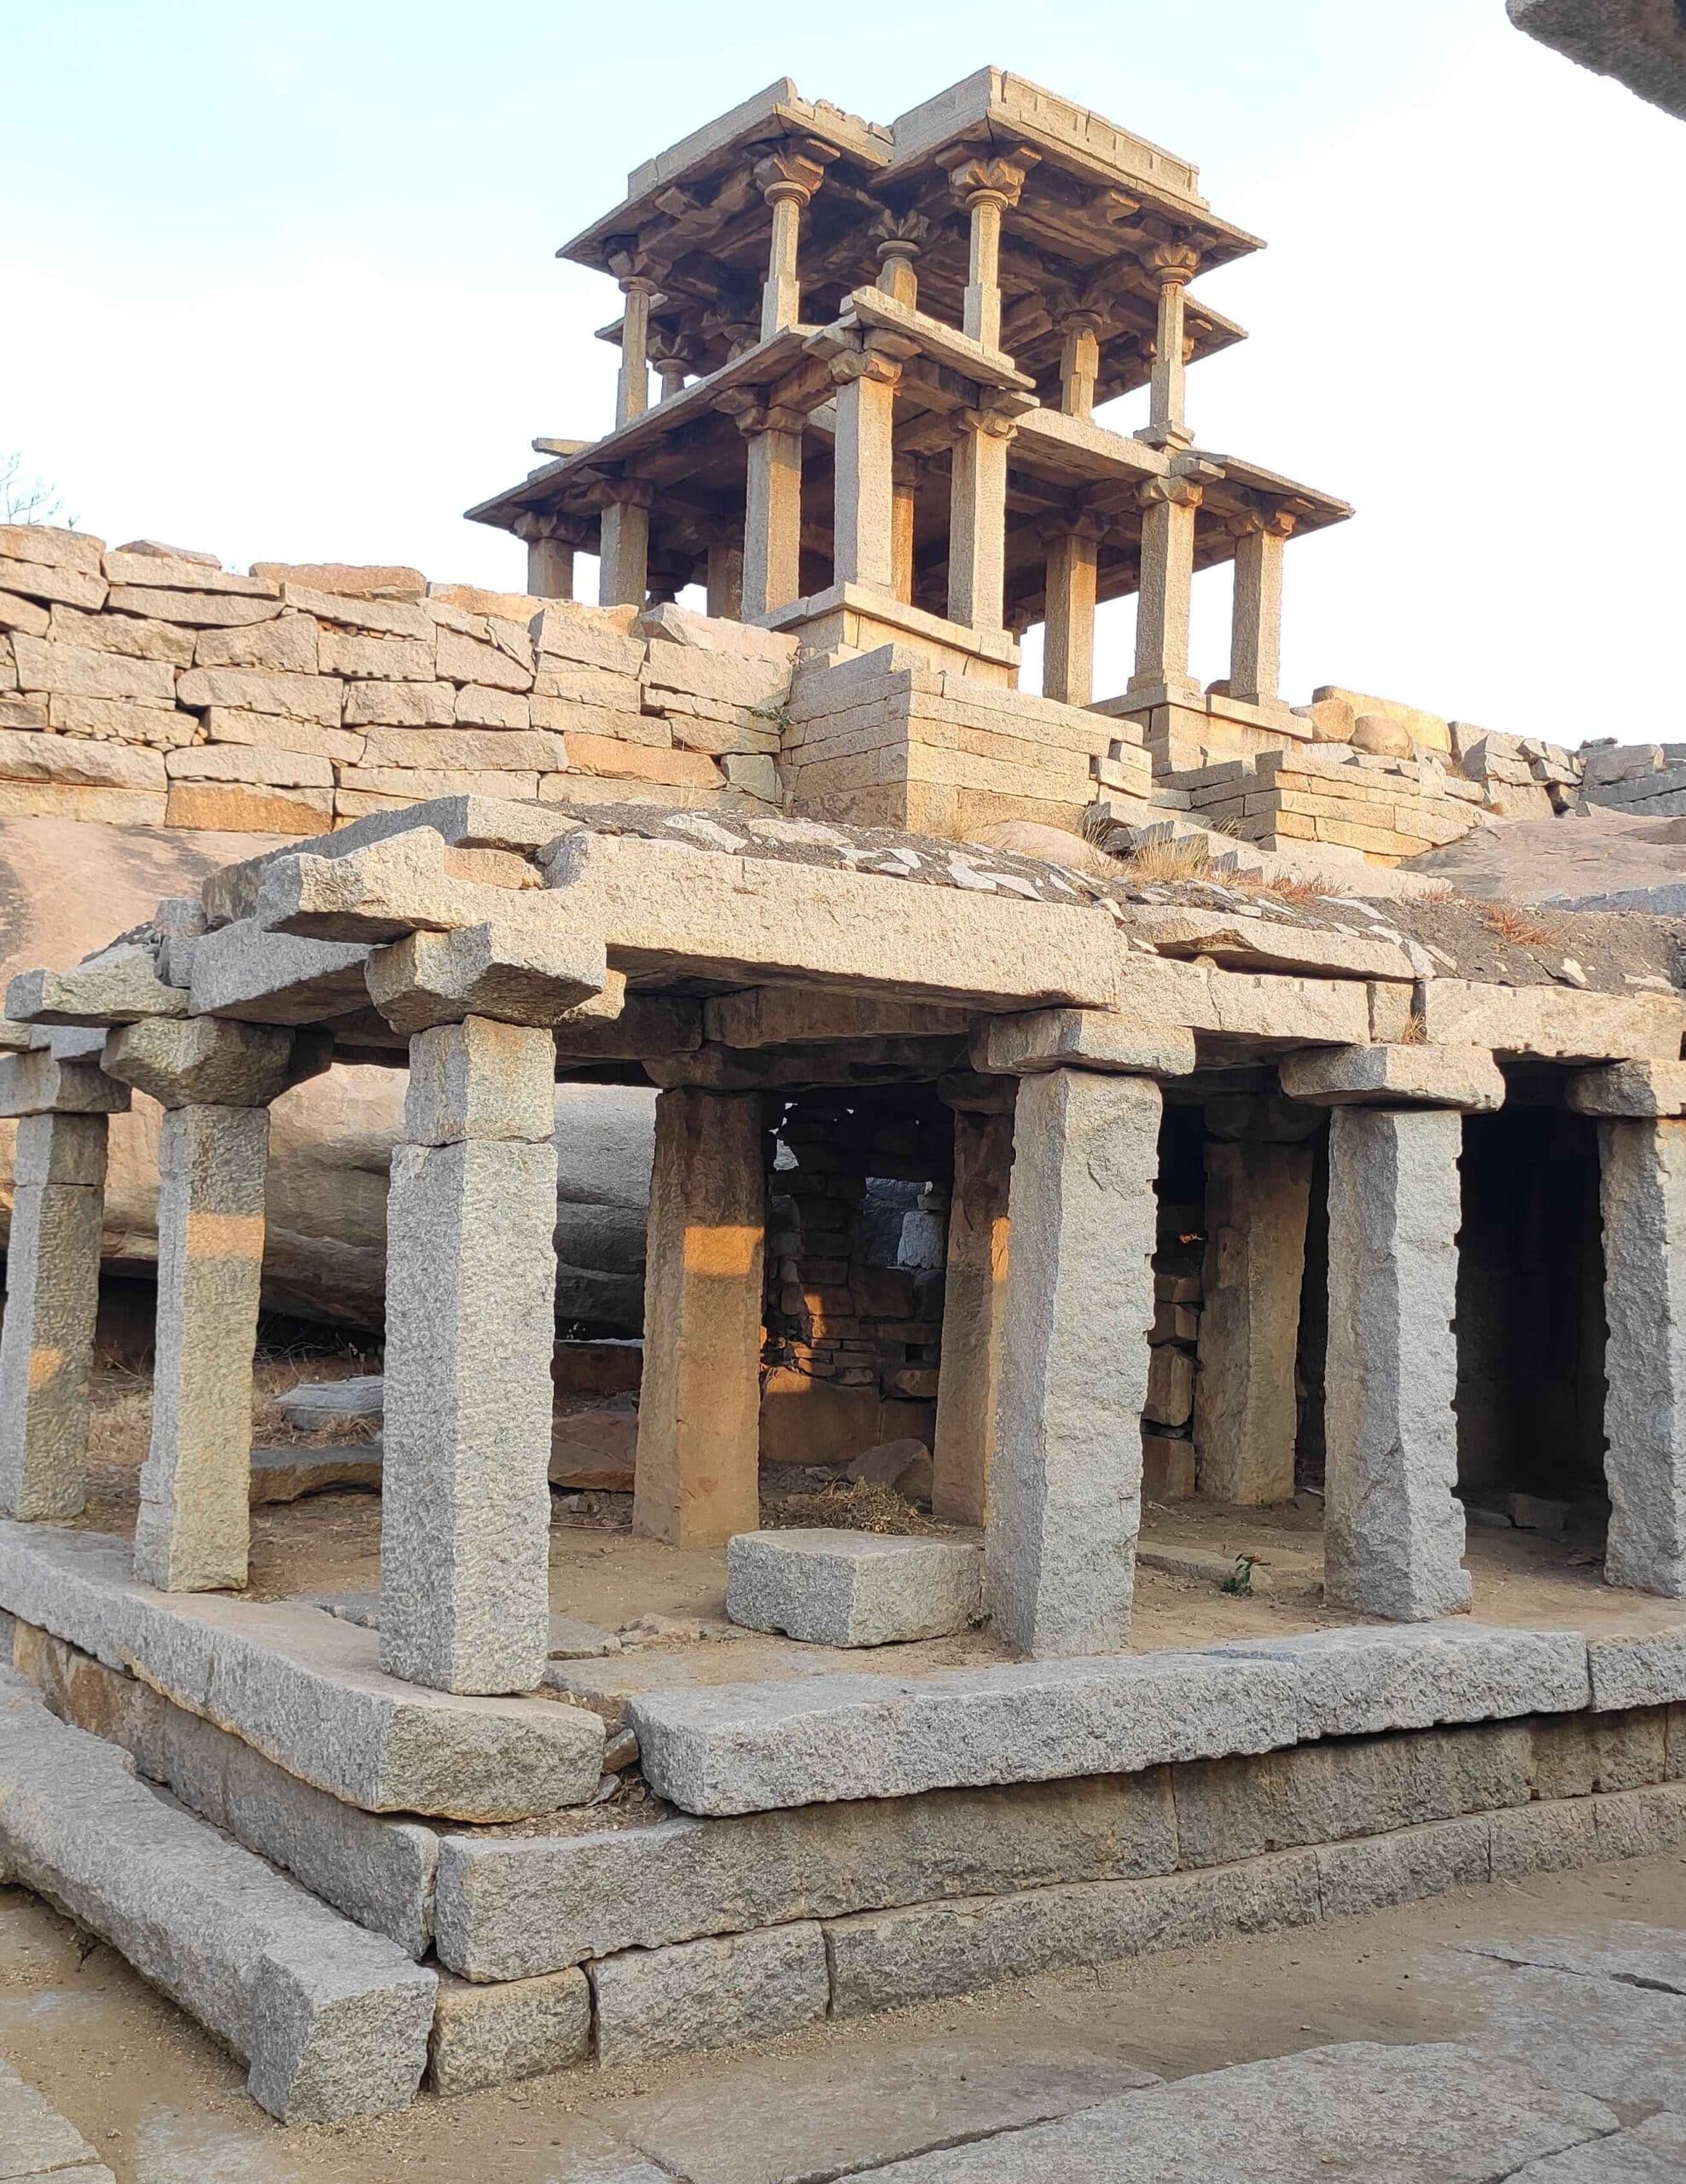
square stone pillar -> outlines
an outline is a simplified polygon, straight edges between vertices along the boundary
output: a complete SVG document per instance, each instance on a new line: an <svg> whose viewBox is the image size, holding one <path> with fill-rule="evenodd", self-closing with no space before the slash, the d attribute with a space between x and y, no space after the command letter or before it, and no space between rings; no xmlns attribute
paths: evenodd
<svg viewBox="0 0 1686 2184"><path fill-rule="evenodd" d="M836 385L834 455L834 580L892 592L895 580L892 432L895 396L902 366L892 358L866 350L846 351L831 359L831 375Z"/></svg>
<svg viewBox="0 0 1686 2184"><path fill-rule="evenodd" d="M574 599L574 547L561 537L541 535L530 537L527 542L526 592L529 596L567 601Z"/></svg>
<svg viewBox="0 0 1686 2184"><path fill-rule="evenodd" d="M90 1386L98 1295L108 1127L105 1112L47 1112L26 1117L18 1123L3 1327L0 1329L0 1513L26 1521L61 1521L78 1513L84 1505Z"/></svg>
<svg viewBox="0 0 1686 2184"><path fill-rule="evenodd" d="M1328 1330L1326 1372L1325 1591L1331 1606L1402 1621L1427 1620L1468 1608L1472 1587L1463 1565L1464 1516L1455 1493L1457 1473L1455 1316L1462 1116L1455 1110L1341 1106L1331 1111L1328 1170Z"/></svg>
<svg viewBox="0 0 1686 2184"><path fill-rule="evenodd" d="M1198 270L1198 253L1185 244L1171 241L1158 245L1148 253L1143 262L1158 285L1157 311L1150 388L1150 421L1142 437L1156 445L1186 446L1193 440L1185 419L1186 369L1190 348L1185 333L1184 290Z"/></svg>
<svg viewBox="0 0 1686 2184"><path fill-rule="evenodd" d="M142 1472L134 1552L137 1578L161 1589L194 1591L244 1587L247 1575L253 1364L265 1228L265 1203L270 1118L265 1108L191 1105L166 1112L160 1130L157 1315L151 1440Z"/></svg>
<svg viewBox="0 0 1686 2184"><path fill-rule="evenodd" d="M985 407L958 415L959 436L952 456L948 619L977 632L995 633L1003 627L1006 500L1009 446L1017 427L1010 417L993 408Z"/></svg>
<svg viewBox="0 0 1686 2184"><path fill-rule="evenodd" d="M985 1595L997 1636L1035 1656L1121 1651L1128 1639L1142 1491L1141 1415L1147 1396L1161 1095L1154 1081L1058 1067L1021 1080L1017 1097L1009 1204L1011 1226L997 1425L985 1536Z"/></svg>
<svg viewBox="0 0 1686 2184"><path fill-rule="evenodd" d="M794 601L800 595L800 543L803 427L805 421L799 410L781 408L765 410L758 406L738 412L739 427L747 440L746 503L742 578L742 610L745 619L753 621Z"/></svg>
<svg viewBox="0 0 1686 2184"><path fill-rule="evenodd" d="M904 455L895 457L892 465L893 496L892 518L892 585L896 599L911 605L914 593L918 488L926 467L921 458Z"/></svg>
<svg viewBox="0 0 1686 2184"><path fill-rule="evenodd" d="M1201 486L1189 479L1175 476L1149 479L1139 489L1138 499L1142 509L1140 580L1135 665L1127 693L1164 694L1185 703L1203 705L1202 694L1189 672L1189 626L1197 511L1204 497Z"/></svg>
<svg viewBox="0 0 1686 2184"><path fill-rule="evenodd" d="M619 274L625 300L620 340L620 361L617 383L616 425L619 427L642 415L648 405L649 307L658 285L647 271L625 270L637 262L625 253L611 256L610 269Z"/></svg>
<svg viewBox="0 0 1686 2184"><path fill-rule="evenodd" d="M757 1094L717 1094L683 1086L662 1091L658 1099L648 1228L643 1371L639 1407L634 1512L634 1532L680 1547L709 1547L759 1526L759 1427L765 1201L761 1102Z"/></svg>
<svg viewBox="0 0 1686 2184"><path fill-rule="evenodd" d="M939 157L949 172L951 193L969 216L968 279L963 299L962 326L966 335L986 349L999 349L1001 305L999 258L1003 212L1018 205L1027 174L1042 155L1028 146L1017 146L1004 155L979 155L969 148L958 148Z"/></svg>
<svg viewBox="0 0 1686 2184"><path fill-rule="evenodd" d="M979 1527L985 1521L999 1385L1002 1333L1009 1244L1009 1196L1013 1154L1012 1086L1009 1080L994 1112L955 1111L954 1178L949 1223L933 1456L933 1513L944 1521Z"/></svg>
<svg viewBox="0 0 1686 2184"><path fill-rule="evenodd" d="M404 1141L393 1148L388 1205L386 1386L381 1521L381 1655L389 1672L438 1689L471 1693L516 1693L538 1686L548 1652L549 1493L555 1271L555 1034L472 1016L413 1036Z"/></svg>
<svg viewBox="0 0 1686 2184"><path fill-rule="evenodd" d="M1200 1492L1212 1498L1256 1506L1290 1499L1294 1493L1297 1418L1295 1370L1312 1155L1307 1145L1212 1141L1206 1146L1205 1248L1194 1427Z"/></svg>
<svg viewBox="0 0 1686 2184"><path fill-rule="evenodd" d="M604 487L605 501L601 517L600 554L600 604L644 607L648 584L649 513L654 491L645 481L628 480Z"/></svg>
<svg viewBox="0 0 1686 2184"><path fill-rule="evenodd" d="M1669 1597L1686 1597L1686 1121L1674 1117L1600 1119L1599 1124L1606 1321L1605 1470L1612 1503L1605 1565L1606 1582Z"/></svg>
<svg viewBox="0 0 1686 2184"><path fill-rule="evenodd" d="M706 612L711 618L739 620L742 616L743 549L741 535L730 535L712 539L707 549L706 567Z"/></svg>
<svg viewBox="0 0 1686 2184"><path fill-rule="evenodd" d="M834 148L813 139L784 143L757 163L753 173L771 212L768 273L763 288L759 331L762 340L799 322L799 244L801 214L822 183L825 166L838 156Z"/></svg>
<svg viewBox="0 0 1686 2184"><path fill-rule="evenodd" d="M1266 706L1279 702L1283 546L1293 528L1292 516L1254 514L1233 520L1231 528L1235 537L1230 696L1247 704Z"/></svg>
<svg viewBox="0 0 1686 2184"><path fill-rule="evenodd" d="M1104 529L1096 518L1084 517L1061 526L1049 538L1045 578L1045 636L1042 694L1060 702L1086 708L1092 701L1094 681L1094 637L1097 585L1098 545Z"/></svg>

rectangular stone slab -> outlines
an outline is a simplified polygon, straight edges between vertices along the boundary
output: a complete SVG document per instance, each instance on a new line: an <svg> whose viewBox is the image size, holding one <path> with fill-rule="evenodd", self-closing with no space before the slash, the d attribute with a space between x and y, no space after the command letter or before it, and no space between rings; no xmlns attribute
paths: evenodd
<svg viewBox="0 0 1686 2184"><path fill-rule="evenodd" d="M1590 1703L1585 1636L1574 1631L1538 1632L1475 1623L1460 1619L1402 1628L1361 1626L1226 1642L1201 1650L1209 1655L1258 1662L1269 1659L1291 1670L1297 1678L1295 1741L1579 1709Z"/></svg>
<svg viewBox="0 0 1686 2184"><path fill-rule="evenodd" d="M11 1873L113 1945L142 1973L249 2063L248 2091L270 2113L290 2122L323 2122L400 2109L414 2099L424 2067L438 1981L392 1943L343 1920L291 1881L136 1780L127 1759L113 1746L54 1719L15 1671L8 1670L3 1738L0 1738L0 1850Z"/></svg>
<svg viewBox="0 0 1686 2184"><path fill-rule="evenodd" d="M673 2054L766 2039L824 2018L830 1988L825 1939L818 1924L809 1921L653 1951L634 1950L591 1965L590 1974L596 2007L597 2060L607 2068L625 2062L649 2063Z"/></svg>
<svg viewBox="0 0 1686 2184"><path fill-rule="evenodd" d="M853 1648L934 1637L964 1629L981 1615L981 1560L977 1545L963 1541L888 1536L822 1527L739 1533L728 1542L727 1613L732 1621L746 1628L781 1633L807 1643Z"/></svg>
<svg viewBox="0 0 1686 2184"><path fill-rule="evenodd" d="M915 1681L868 1675L820 1676L794 1682L657 1692L630 1700L627 1715L638 1736L647 1780L681 1809L701 1814L738 1813L853 1798L907 1796L937 1788L1132 1771L1166 1761L1264 1750L1296 1740L1297 1679L1294 1666L1261 1658L1239 1672L1235 1663L1193 1652L1069 1659L943 1671Z"/></svg>
<svg viewBox="0 0 1686 2184"><path fill-rule="evenodd" d="M156 1594L132 1581L126 1543L105 1536L0 1522L0 1608L147 1681L180 1705L239 1736L288 1772L366 1811L404 1811L479 1821L512 1821L586 1801L599 1782L605 1739L602 1720L586 1709L542 1699L462 1698L409 1684L381 1672L376 1635L306 1605Z"/></svg>

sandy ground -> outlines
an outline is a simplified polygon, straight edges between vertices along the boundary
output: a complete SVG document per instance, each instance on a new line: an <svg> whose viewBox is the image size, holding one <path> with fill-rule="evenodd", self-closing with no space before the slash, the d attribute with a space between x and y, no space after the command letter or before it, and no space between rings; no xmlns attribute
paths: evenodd
<svg viewBox="0 0 1686 2184"><path fill-rule="evenodd" d="M1171 2078L1336 2041L1457 2039L1494 2049L1496 2072L1520 2064L1601 2093L1631 2120L1660 2106L1686 2107L1686 1999L1571 1975L1526 1975L1468 1952L1471 1944L1608 1938L1619 1921L1642 1921L1686 1952L1686 1862L1675 1855L1474 1890L1355 1920L1141 1958L1092 1972L1049 1976L971 1998L790 2036L749 2052L683 2058L658 2067L569 2072L445 2102L427 2095L402 2116L340 2125L282 2129L244 2095L242 2069L121 1962L20 1890L0 1890L0 2051L73 2123L126 2184L515 2184L815 2183L929 2144L1088 2105L1154 2073Z"/></svg>

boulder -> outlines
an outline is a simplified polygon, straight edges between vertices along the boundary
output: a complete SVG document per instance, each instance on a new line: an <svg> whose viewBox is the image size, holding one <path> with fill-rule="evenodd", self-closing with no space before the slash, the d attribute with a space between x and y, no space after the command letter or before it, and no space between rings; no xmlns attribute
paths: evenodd
<svg viewBox="0 0 1686 2184"><path fill-rule="evenodd" d="M1414 754L1411 735L1403 724L1384 715L1368 712L1357 717L1350 740L1352 749L1377 756L1409 758Z"/></svg>
<svg viewBox="0 0 1686 2184"><path fill-rule="evenodd" d="M383 1313L387 1174L392 1145L402 1136L406 1074L401 1070L340 1064L293 1088L274 1103L263 1301L268 1310L354 1327L378 1327ZM150 916L165 897L195 896L208 872L277 847L279 837L31 818L0 819L0 980L40 965L64 968ZM636 1333L641 1323L645 1210L653 1147L654 1091L611 1085L558 1086L558 1325ZM160 1109L138 1093L129 1112L112 1117L103 1258L109 1272L150 1276L156 1264L156 1183ZM0 1242L9 1223L15 1124L0 1121Z"/></svg>

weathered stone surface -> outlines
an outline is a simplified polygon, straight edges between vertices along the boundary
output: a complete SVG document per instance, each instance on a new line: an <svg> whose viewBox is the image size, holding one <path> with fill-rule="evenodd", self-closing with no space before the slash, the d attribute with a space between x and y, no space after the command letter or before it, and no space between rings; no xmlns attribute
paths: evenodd
<svg viewBox="0 0 1686 2184"><path fill-rule="evenodd" d="M1296 1687L1296 1733L1282 1742L1577 1710L1588 1705L1587 1641L1577 1631L1531 1631L1448 1619L1414 1629L1353 1626L1274 1637L1227 1641L1185 1657L1193 1659L1218 1656L1273 1662L1293 1670Z"/></svg>
<svg viewBox="0 0 1686 2184"><path fill-rule="evenodd" d="M627 1711L639 1737L645 1774L660 1793L687 1811L721 1815L858 1797L899 1797L939 1787L1032 1780L1138 1769L1174 1760L1264 1749L1296 1740L1297 1673L1290 1660L1253 1659L1244 1668L1208 1650L943 1670L906 1683L872 1675L821 1676L790 1682L669 1690L631 1699Z"/></svg>
<svg viewBox="0 0 1686 2184"><path fill-rule="evenodd" d="M205 746L169 752L166 770L172 784L235 784L263 790L271 789L331 791L335 782L332 762L322 753L235 744ZM326 805L315 804L315 810L332 810L331 798ZM285 831L308 831L295 826Z"/></svg>
<svg viewBox="0 0 1686 2184"><path fill-rule="evenodd" d="M49 1047L0 1055L0 1116L20 1117L44 1114L107 1114L126 1110L130 1104L128 1089L108 1077L92 1062L58 1058Z"/></svg>
<svg viewBox="0 0 1686 2184"><path fill-rule="evenodd" d="M186 994L158 979L151 950L139 946L118 946L96 961L67 972L33 970L13 978L6 990L6 1015L14 1021L55 1025L126 1024L138 1019L184 1017L189 1004Z"/></svg>
<svg viewBox="0 0 1686 2184"><path fill-rule="evenodd" d="M718 1095L686 1087L663 1090L656 1105L654 1157L648 1207L645 1294L645 1359L639 1406L634 1511L634 1531L677 1547L715 1546L759 1525L759 1363L764 1303L765 1202L761 1099L755 1094Z"/></svg>
<svg viewBox="0 0 1686 2184"><path fill-rule="evenodd" d="M6 1308L0 1330L0 1511L25 1521L58 1521L75 1514L84 1507L90 1398L98 1292L108 1124L104 1115L49 1114L26 1117L18 1125L16 1175L6 1270Z"/></svg>
<svg viewBox="0 0 1686 2184"><path fill-rule="evenodd" d="M882 1536L824 1528L797 1529L737 1534L728 1543L726 1607L730 1619L748 1629L779 1632L802 1641L840 1647L864 1647L936 1636L965 1629L981 1614L981 1565L978 1548L968 1542Z"/></svg>
<svg viewBox="0 0 1686 2184"><path fill-rule="evenodd" d="M195 1014L230 1017L247 1022L284 1024L308 1023L349 1014L369 1005L364 972L369 955L367 947L304 939L264 930L253 919L241 919L206 934L195 944L189 1002Z"/></svg>
<svg viewBox="0 0 1686 2184"><path fill-rule="evenodd" d="M371 1931L387 1935L415 1959L424 1955L431 1939L439 1836L418 1821L369 1815L296 1778L239 1738L176 1705L148 1685L24 1623L17 1625L15 1659L56 1716L129 1751L142 1774L162 1784L198 1815L300 1880L311 1892Z"/></svg>
<svg viewBox="0 0 1686 2184"><path fill-rule="evenodd" d="M1340 1107L1331 1115L1328 1160L1328 1331L1326 1371L1326 1593L1334 1604L1401 1620L1424 1620L1468 1606L1473 1587L1462 1562L1464 1533L1462 1505L1456 1500L1456 1461L1455 1304L1462 1118L1456 1112Z"/></svg>
<svg viewBox="0 0 1686 2184"><path fill-rule="evenodd" d="M1582 2094L1562 2090L1526 2069L1497 2072L1491 2055L1454 2045L1388 2046L1354 2042L1235 2067L1123 2095L1050 2123L865 2172L877 2184L1199 2184L1238 2173L1264 2155L1275 2184L1484 2184L1529 2174L1520 2165L1606 2136L1619 2128L1615 2111Z"/></svg>
<svg viewBox="0 0 1686 2184"><path fill-rule="evenodd" d="M492 921L442 933L420 932L371 956L367 972L369 996L393 1028L410 1033L473 1014L526 1026L554 1026L613 983L624 997L624 981L608 971L603 942L567 933L538 932Z"/></svg>
<svg viewBox="0 0 1686 2184"><path fill-rule="evenodd" d="M1520 1878L1530 1873L1562 1870L1596 1862L1598 1856L1593 1800L1585 1798L1561 1802L1542 1801L1497 1811L1489 1815L1491 1877L1495 1880Z"/></svg>
<svg viewBox="0 0 1686 2184"><path fill-rule="evenodd" d="M945 1522L981 1526L985 1519L998 1401L1003 1314L1009 1247L1009 1199L1013 1133L1012 1112L975 1112L956 1108L954 1121L954 1176L947 1240L937 1415L933 1449L932 1513Z"/></svg>
<svg viewBox="0 0 1686 2184"><path fill-rule="evenodd" d="M1609 1120L1598 1123L1606 1324L1605 1471L1612 1502L1604 1571L1607 1582L1672 1597L1686 1596L1686 1120Z"/></svg>
<svg viewBox="0 0 1686 2184"><path fill-rule="evenodd" d="M477 1986L445 1976L440 1980L437 2008L429 2043L429 2084L435 2093L446 2096L555 2071L587 2060L590 2050L591 1997L585 1973L576 1968L491 1986Z"/></svg>
<svg viewBox="0 0 1686 2184"><path fill-rule="evenodd" d="M253 1507L292 1502L317 1492L357 1489L378 1492L381 1484L382 1449L379 1439L323 1447L286 1446L252 1450L249 1497Z"/></svg>
<svg viewBox="0 0 1686 2184"><path fill-rule="evenodd" d="M1440 1045L1378 1043L1304 1052L1285 1056L1278 1067L1282 1089L1289 1097L1316 1104L1445 1107L1475 1112L1500 1107L1506 1094L1503 1077L1488 1048Z"/></svg>
<svg viewBox="0 0 1686 2184"><path fill-rule="evenodd" d="M1650 1059L1679 1061L1686 1005L1678 995L1582 992L1554 985L1503 987L1438 976L1423 983L1420 990L1425 1039L1435 1046L1463 1044L1588 1063Z"/></svg>
<svg viewBox="0 0 1686 2184"><path fill-rule="evenodd" d="M1067 1882L1170 1872L1177 1859L1177 1838L1167 1771L1151 1769L999 1789L961 1789L887 1801L855 1801L707 1821L688 1817L598 1833L504 1838L460 1833L441 1838L437 1908L438 1947L443 1962L479 1981L521 1978L624 1949L659 1947L710 1934L943 1898L1008 1893Z"/></svg>
<svg viewBox="0 0 1686 2184"><path fill-rule="evenodd" d="M1228 1934L1264 1931L1315 1922L1319 1916L1317 1852L1296 1850L1230 1867L1141 1879L1096 1882L858 1915L827 1922L826 1937L832 1967L832 2014L841 2018L930 2001L1014 1978L1107 1962L1159 1949L1195 1945Z"/></svg>
<svg viewBox="0 0 1686 2184"><path fill-rule="evenodd" d="M1185 1075L1195 1066L1195 1043L1191 1032L1101 1010L1066 1008L1036 1011L990 1019L974 1037L972 1065L980 1072L1025 1075L1071 1067L1108 1072L1154 1075Z"/></svg>
<svg viewBox="0 0 1686 2184"><path fill-rule="evenodd" d="M1661 1782L1666 1774L1666 1709L1660 1705L1629 1708L1618 1713L1573 1713L1540 1721L1534 1725L1535 1795L1541 1799L1564 1799L1628 1790Z"/></svg>
<svg viewBox="0 0 1686 2184"><path fill-rule="evenodd" d="M94 1534L0 1524L0 1606L108 1663L138 1674L178 1705L231 1731L291 1774L363 1810L445 1815L470 1821L515 1821L584 1801L597 1786L605 1740L602 1721L585 1709L544 1701L459 1698L397 1680L380 1671L375 1637L313 1607L196 1595L160 1596L132 1580L129 1543Z"/></svg>
<svg viewBox="0 0 1686 2184"><path fill-rule="evenodd" d="M689 2051L740 2045L790 2031L826 2016L829 1986L825 1939L818 1924L804 1921L719 1939L703 1940L657 1951L636 1950L595 1961L589 1969L596 2009L597 2060L607 2068L625 2062L648 2063Z"/></svg>
<svg viewBox="0 0 1686 2184"><path fill-rule="evenodd" d="M986 1603L996 1633L1009 1644L1035 1654L1108 1653L1127 1642L1141 1500L1140 1420L1147 1394L1160 1094L1151 1081L1065 1069L1024 1079L1017 1096L1009 1211L1011 1241L1003 1311L1002 1370L985 1550Z"/></svg>
<svg viewBox="0 0 1686 2184"><path fill-rule="evenodd" d="M1575 1072L1567 1079L1566 1095L1569 1108L1580 1113L1628 1118L1677 1118L1686 1114L1686 1061L1654 1060L1619 1063Z"/></svg>
<svg viewBox="0 0 1686 2184"><path fill-rule="evenodd" d="M424 2066L437 1980L392 1943L346 1921L248 1851L230 1843L133 1779L129 1761L110 1745L60 1722L38 1705L9 1710L0 1763L0 1848L10 1869L47 1898L113 1943L142 1973L249 2063L248 2091L270 2113L294 2122L323 2122L403 2107L415 2096Z"/></svg>
<svg viewBox="0 0 1686 2184"><path fill-rule="evenodd" d="M405 1136L414 1144L437 1147L472 1140L507 1140L549 1144L555 1128L555 1040L549 1031L524 1029L474 1014L464 1021L424 1031L412 1038L404 1120Z"/></svg>
<svg viewBox="0 0 1686 2184"><path fill-rule="evenodd" d="M108 1073L172 1109L189 1107L267 1107L286 1088L293 1045L292 1035L281 1028L195 1017L179 1021L149 1020L121 1026L106 1041L102 1065Z"/></svg>
<svg viewBox="0 0 1686 2184"><path fill-rule="evenodd" d="M61 2184L116 2184L112 2171L99 2162L96 2153L67 2120L36 2089L26 2083L9 2064L0 2060L0 2175L26 2184L47 2184L55 2178Z"/></svg>
<svg viewBox="0 0 1686 2184"><path fill-rule="evenodd" d="M1206 1149L1206 1234L1194 1427L1202 1492L1220 1500L1260 1505L1292 1497L1294 1483L1297 1346L1312 1159L1309 1146L1208 1141Z"/></svg>
<svg viewBox="0 0 1686 2184"><path fill-rule="evenodd" d="M337 726L341 719L342 682L331 676L233 667L195 668L182 674L172 694L183 707L194 708L223 706L290 716L329 726Z"/></svg>
<svg viewBox="0 0 1686 2184"><path fill-rule="evenodd" d="M1180 1865L1194 1867L1230 1862L1285 1848L1325 1843L1524 1805L1531 1798L1534 1764L1534 1730L1520 1722L1292 1746L1274 1753L1189 1763L1171 1770Z"/></svg>
<svg viewBox="0 0 1686 2184"><path fill-rule="evenodd" d="M270 1118L266 1108L190 1106L166 1110L160 1130L157 1330L150 1446L141 1475L135 1545L136 1577L165 1591L200 1591L245 1585L247 1565L253 1362L265 1235L265 1199Z"/></svg>
<svg viewBox="0 0 1686 2184"><path fill-rule="evenodd" d="M0 779L146 792L161 791L166 784L163 760L156 751L95 740L86 735L70 734L37 734L10 728L0 741ZM190 716L178 717L183 727L191 728Z"/></svg>
<svg viewBox="0 0 1686 2184"><path fill-rule="evenodd" d="M1666 2110L1618 2132L1545 2158L1513 2173L1511 2184L1672 2184L1686 2169L1686 2116Z"/></svg>
<svg viewBox="0 0 1686 2184"><path fill-rule="evenodd" d="M1686 1703L1686 1628L1677 1628L1648 1635L1595 1636L1587 1641L1592 1706L1600 1711Z"/></svg>
<svg viewBox="0 0 1686 2184"><path fill-rule="evenodd" d="M401 1144L394 1152L389 1197L384 1465L381 1539L381 1660L394 1673L447 1691L525 1692L538 1685L546 1657L552 1346L555 1340L556 1150L544 1144L480 1140L434 1147Z"/></svg>
<svg viewBox="0 0 1686 2184"><path fill-rule="evenodd" d="M1323 1914L1325 1918L1353 1915L1485 1882L1490 1878L1490 1828L1486 1815L1474 1815L1320 1847L1316 1853Z"/></svg>
<svg viewBox="0 0 1686 2184"><path fill-rule="evenodd" d="M1598 1797L1592 1801L1597 1853L1601 1860L1654 1856L1675 1850L1686 1840L1686 1782L1677 1780Z"/></svg>

